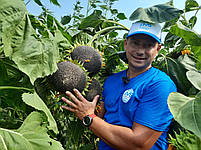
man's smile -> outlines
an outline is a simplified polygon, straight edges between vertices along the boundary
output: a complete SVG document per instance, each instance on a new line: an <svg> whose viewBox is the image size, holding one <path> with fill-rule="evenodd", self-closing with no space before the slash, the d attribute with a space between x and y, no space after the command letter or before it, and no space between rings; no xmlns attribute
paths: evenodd
<svg viewBox="0 0 201 150"><path fill-rule="evenodd" d="M132 55L133 58L137 60L142 60L140 61L145 60L147 59L143 57L139 57Z"/></svg>

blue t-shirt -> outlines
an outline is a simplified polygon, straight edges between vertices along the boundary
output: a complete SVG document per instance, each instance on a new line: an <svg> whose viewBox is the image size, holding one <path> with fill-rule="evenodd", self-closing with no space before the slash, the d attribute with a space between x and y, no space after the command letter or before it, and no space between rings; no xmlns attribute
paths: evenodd
<svg viewBox="0 0 201 150"><path fill-rule="evenodd" d="M163 72L153 67L147 71L131 79L128 84L123 83L122 78L127 76L126 74L127 70L114 74L108 77L104 84L103 91L103 100L106 111L105 116L104 114L105 121L111 124L116 125L124 126L132 129L133 122L135 122L153 129L159 131L164 131L159 138L153 146L151 150L166 150L168 146L167 139L166 141L168 128L171 122L173 117L168 107L167 101L168 97L171 92L176 92L176 87L172 80ZM114 150L106 144L100 139L99 146L99 150Z"/></svg>

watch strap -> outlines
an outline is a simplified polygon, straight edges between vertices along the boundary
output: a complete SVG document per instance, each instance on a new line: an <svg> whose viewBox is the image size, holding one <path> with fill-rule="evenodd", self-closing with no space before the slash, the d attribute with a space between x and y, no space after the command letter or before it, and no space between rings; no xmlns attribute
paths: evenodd
<svg viewBox="0 0 201 150"><path fill-rule="evenodd" d="M93 118L97 116L95 114L91 114L90 113L89 117Z"/></svg>

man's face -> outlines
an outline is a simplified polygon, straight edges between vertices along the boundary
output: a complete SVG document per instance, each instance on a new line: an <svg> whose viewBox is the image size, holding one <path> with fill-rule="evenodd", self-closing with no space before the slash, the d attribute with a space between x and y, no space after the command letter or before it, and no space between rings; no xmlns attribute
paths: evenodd
<svg viewBox="0 0 201 150"><path fill-rule="evenodd" d="M128 64L130 69L144 70L150 67L152 62L157 54L161 47L153 38L147 35L143 34L136 34L136 35L129 37L124 43L124 47L126 51L126 55L128 60Z"/></svg>

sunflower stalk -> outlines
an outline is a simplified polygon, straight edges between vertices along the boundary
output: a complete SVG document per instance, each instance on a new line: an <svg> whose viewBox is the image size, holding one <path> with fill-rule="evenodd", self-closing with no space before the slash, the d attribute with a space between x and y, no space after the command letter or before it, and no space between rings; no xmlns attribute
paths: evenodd
<svg viewBox="0 0 201 150"><path fill-rule="evenodd" d="M113 27L108 27L103 29L103 30L98 31L88 43L87 45L91 46L94 40L97 39L98 36L105 32L115 30L125 30L125 27L119 26L111 26ZM126 30L127 30L127 29L126 28Z"/></svg>

